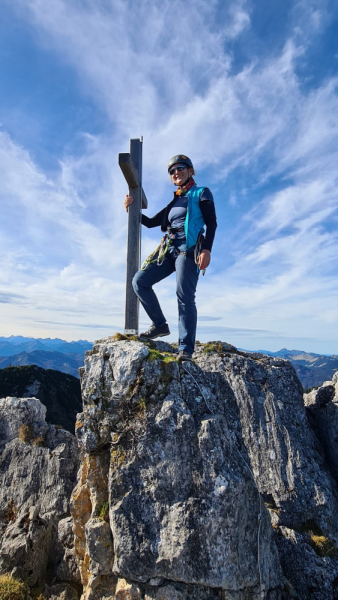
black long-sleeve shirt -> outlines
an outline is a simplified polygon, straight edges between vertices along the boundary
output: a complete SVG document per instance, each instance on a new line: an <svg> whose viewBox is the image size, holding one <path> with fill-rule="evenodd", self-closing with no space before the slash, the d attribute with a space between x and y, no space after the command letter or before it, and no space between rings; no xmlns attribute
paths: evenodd
<svg viewBox="0 0 338 600"><path fill-rule="evenodd" d="M209 188L204 188L199 201L199 204L206 227L206 233L203 248L211 251L217 226L217 222L214 203L212 194ZM160 226L162 231L165 232L170 225L168 218L169 213L177 198L176 194L174 192L174 199L164 208L154 216L150 218L142 213L142 224L148 228L152 228Z"/></svg>

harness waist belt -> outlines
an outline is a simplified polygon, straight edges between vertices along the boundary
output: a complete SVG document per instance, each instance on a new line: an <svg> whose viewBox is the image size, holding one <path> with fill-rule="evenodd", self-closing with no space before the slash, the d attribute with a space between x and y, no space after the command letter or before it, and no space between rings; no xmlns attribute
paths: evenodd
<svg viewBox="0 0 338 600"><path fill-rule="evenodd" d="M174 228L168 227L168 233L172 240L173 239L174 239L176 233L184 232L184 228Z"/></svg>

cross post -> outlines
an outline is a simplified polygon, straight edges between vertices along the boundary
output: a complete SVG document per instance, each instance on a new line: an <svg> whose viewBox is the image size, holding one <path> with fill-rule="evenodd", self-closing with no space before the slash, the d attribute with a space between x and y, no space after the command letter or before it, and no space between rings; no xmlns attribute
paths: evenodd
<svg viewBox="0 0 338 600"><path fill-rule="evenodd" d="M147 208L148 202L142 187L142 152L143 136L139 139L130 139L130 153L119 153L118 158L118 162L129 187L129 195L133 197L134 201L128 208L128 222L127 255L126 292L125 309L125 325L124 334L138 335L139 331L139 300L135 294L132 285L132 280L135 274L140 268L141 246L141 220L142 208Z"/></svg>

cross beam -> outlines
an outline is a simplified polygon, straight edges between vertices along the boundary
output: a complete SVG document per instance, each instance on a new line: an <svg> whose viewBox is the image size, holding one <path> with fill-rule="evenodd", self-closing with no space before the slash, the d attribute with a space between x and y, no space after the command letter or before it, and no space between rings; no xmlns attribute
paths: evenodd
<svg viewBox="0 0 338 600"><path fill-rule="evenodd" d="M142 149L143 137L139 139L130 139L130 153L120 153L118 157L118 162L129 187L129 195L133 197L135 201L128 207L128 224L127 257L126 292L125 309L125 334L131 334L138 335L139 331L139 301L132 287L132 280L135 274L140 269L141 244L141 220L142 208L147 208L148 204L146 196L142 187Z"/></svg>

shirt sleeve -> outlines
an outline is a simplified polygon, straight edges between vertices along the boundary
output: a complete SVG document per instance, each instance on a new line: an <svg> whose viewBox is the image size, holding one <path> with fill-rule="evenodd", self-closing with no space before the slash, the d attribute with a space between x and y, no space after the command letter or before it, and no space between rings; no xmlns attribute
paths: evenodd
<svg viewBox="0 0 338 600"><path fill-rule="evenodd" d="M166 208L164 208L158 213L153 217L149 217L142 213L141 219L141 223L147 227L148 228L153 228L161 225L164 215Z"/></svg>
<svg viewBox="0 0 338 600"><path fill-rule="evenodd" d="M217 226L217 221L213 196L209 188L205 188L202 192L200 197L199 204L203 217L206 227L206 233L203 248L211 251L214 239Z"/></svg>

